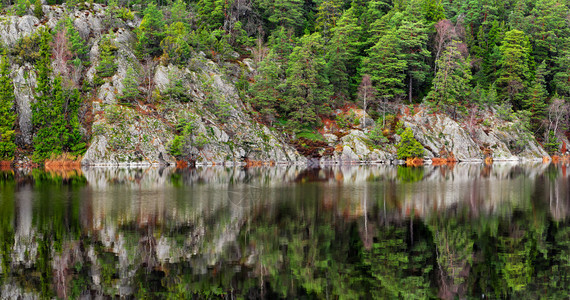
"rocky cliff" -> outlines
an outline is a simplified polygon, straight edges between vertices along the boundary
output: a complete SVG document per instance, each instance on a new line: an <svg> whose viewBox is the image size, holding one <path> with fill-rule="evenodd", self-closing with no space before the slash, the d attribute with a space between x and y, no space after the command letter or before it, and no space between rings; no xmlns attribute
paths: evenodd
<svg viewBox="0 0 570 300"><path fill-rule="evenodd" d="M5 47L12 48L23 38L31 35L43 26L54 28L65 17L71 16L75 28L86 42L89 49L89 62L78 77L94 89L84 92L84 114L83 125L88 147L82 161L84 165L127 165L172 164L176 161L170 149L176 136L181 136L181 155L199 164L234 164L249 161L294 164L306 164L308 160L294 137L256 121L247 102L247 95L237 91L238 78L253 78L256 66L251 59L241 58L236 53L230 61L208 56L203 53L194 53L183 68L164 61L140 61L135 54L136 36L133 31L141 21L135 17L131 20L114 19L110 22L106 7L92 3L83 10L69 10L64 6L43 6L45 17L42 22L33 16L0 18L0 40ZM460 161L482 160L488 155L497 160L540 159L547 154L528 131L518 126L516 121L505 121L489 111L482 117L486 122L469 126L442 113L428 113L427 109L420 107L417 112L400 114L401 125L412 129L415 137L424 147L427 158L453 156ZM379 144L372 141L367 133L375 127L369 116L365 126L355 126L328 132L326 123L321 131L324 141L316 155L309 155L314 162L329 163L390 162L394 160L396 151L395 144L399 138L396 133L389 142ZM13 60L12 77L14 81L19 132L17 141L21 148L31 148L34 133L31 120L31 104L34 100L36 76L33 64ZM99 43L104 36L110 38L117 49L115 53L116 71L112 77L96 78L97 67L101 61ZM123 86L128 68L133 68L141 81L139 89L146 99L132 103L122 103ZM191 123L191 130L183 134L183 127ZM173 92L174 88L178 90L178 97Z"/></svg>

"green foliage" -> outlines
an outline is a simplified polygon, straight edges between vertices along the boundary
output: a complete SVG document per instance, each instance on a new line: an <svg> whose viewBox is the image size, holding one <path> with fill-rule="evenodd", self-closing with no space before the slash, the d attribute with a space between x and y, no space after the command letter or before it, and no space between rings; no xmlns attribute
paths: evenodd
<svg viewBox="0 0 570 300"><path fill-rule="evenodd" d="M14 6L13 5L14 14L18 16L22 16L26 14L30 7L30 2L27 0L16 0Z"/></svg>
<svg viewBox="0 0 570 300"><path fill-rule="evenodd" d="M39 55L40 33L38 32L33 33L33 34L25 36L18 40L16 44L12 49L12 54L14 57L14 62L18 64L29 63L35 64L40 58Z"/></svg>
<svg viewBox="0 0 570 300"><path fill-rule="evenodd" d="M36 100L32 105L32 120L35 130L34 141L34 160L41 161L53 156L57 156L65 152L70 152L76 154L82 154L85 150L85 145L80 129L80 124L78 116L78 112L81 100L78 90L69 91L64 89L62 85L62 78L58 75L51 81L51 36L47 30L43 30L41 33L39 60L36 67L38 71L37 79Z"/></svg>
<svg viewBox="0 0 570 300"><path fill-rule="evenodd" d="M10 66L5 50L0 57L0 161L5 160L10 160L13 158L16 148L14 141L15 133L14 128L16 119L16 115L14 114L13 109L15 103L14 88L12 80L10 76Z"/></svg>
<svg viewBox="0 0 570 300"><path fill-rule="evenodd" d="M424 153L423 146L414 138L412 130L410 128L406 128L401 135L401 141L396 145L397 151L397 155L398 159L419 158L423 157Z"/></svg>
<svg viewBox="0 0 570 300"><path fill-rule="evenodd" d="M132 66L128 66L123 83L123 88L122 95L118 98L124 102L133 102L137 100L140 96L138 76Z"/></svg>
<svg viewBox="0 0 570 300"><path fill-rule="evenodd" d="M161 42L165 35L164 32L164 17L162 11L158 8L154 2L150 2L145 9L143 14L143 18L136 32L138 40L137 48L140 56L149 55L152 57L160 56L162 52L160 46Z"/></svg>
<svg viewBox="0 0 570 300"><path fill-rule="evenodd" d="M452 107L468 99L470 92L469 83L472 77L470 68L469 61L465 59L458 49L460 42L455 42L447 47L436 63L437 67L437 72L433 82L433 87L427 98L430 101L435 101L436 103Z"/></svg>
<svg viewBox="0 0 570 300"><path fill-rule="evenodd" d="M175 64L184 64L190 57L193 48L189 45L188 36L189 36L186 25L181 22L176 22L168 26L165 34L165 38L160 42L160 45L163 50L163 59L171 62Z"/></svg>
<svg viewBox="0 0 570 300"><path fill-rule="evenodd" d="M497 81L496 80L497 87L501 89L503 98L509 100L514 107L518 109L522 108L522 100L526 94L529 79L531 78L530 59L530 46L528 38L522 31L516 30L512 30L507 32L500 48L501 58L498 62Z"/></svg>
<svg viewBox="0 0 570 300"><path fill-rule="evenodd" d="M99 62L96 68L98 76L103 77L110 77L114 75L117 70L117 64L115 61L115 53L118 49L114 44L113 40L114 36L110 33L102 37L99 43Z"/></svg>
<svg viewBox="0 0 570 300"><path fill-rule="evenodd" d="M388 139L384 135L383 120L379 118L380 119L377 119L374 126L370 132L367 135L374 144L377 145L388 143Z"/></svg>
<svg viewBox="0 0 570 300"><path fill-rule="evenodd" d="M560 143L559 143L554 131L553 132L552 130L547 133L547 137L545 142L543 146L548 153L552 155L552 154L556 154L560 148Z"/></svg>
<svg viewBox="0 0 570 300"><path fill-rule="evenodd" d="M325 62L323 58L323 47L320 42L321 36L318 32L309 36L305 36L301 38L301 45L294 48L290 56L287 71L287 93L288 97L282 107L286 110L293 126L297 128L302 124L315 125L319 122L318 115L328 113L330 108L327 102L331 94L331 90L328 79L324 76Z"/></svg>
<svg viewBox="0 0 570 300"><path fill-rule="evenodd" d="M35 17L41 20L43 18L44 14L42 7L42 5L41 0L36 0L34 3L34 10L33 10Z"/></svg>

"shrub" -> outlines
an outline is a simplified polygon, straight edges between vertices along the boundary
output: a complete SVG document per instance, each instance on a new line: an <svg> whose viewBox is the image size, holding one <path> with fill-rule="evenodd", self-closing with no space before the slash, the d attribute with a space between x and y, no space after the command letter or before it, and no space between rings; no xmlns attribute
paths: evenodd
<svg viewBox="0 0 570 300"><path fill-rule="evenodd" d="M422 157L424 154L423 146L414 138L412 130L410 128L406 128L401 135L401 139L400 143L396 146L397 148L397 155L398 159L404 159L416 157Z"/></svg>

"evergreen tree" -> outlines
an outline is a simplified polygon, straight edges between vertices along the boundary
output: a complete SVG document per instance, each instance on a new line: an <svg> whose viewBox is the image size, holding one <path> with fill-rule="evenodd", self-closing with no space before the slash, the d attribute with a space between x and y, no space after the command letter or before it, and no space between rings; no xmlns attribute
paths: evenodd
<svg viewBox="0 0 570 300"><path fill-rule="evenodd" d="M16 116L12 110L15 102L14 89L13 83L10 74L10 66L5 50L0 57L0 160L10 160L13 158L16 147L14 140L14 127L16 119Z"/></svg>
<svg viewBox="0 0 570 300"><path fill-rule="evenodd" d="M226 6L227 1L219 0L199 0L197 5L198 11L197 11L201 21L201 29L205 29L211 31L221 29L223 25L227 7Z"/></svg>
<svg viewBox="0 0 570 300"><path fill-rule="evenodd" d="M86 148L86 144L83 140L83 136L80 129L81 125L79 119L79 110L81 103L81 96L78 90L74 89L71 94L67 104L68 113L67 114L67 127L66 140L67 142L65 146L69 151L75 155L81 155L85 152Z"/></svg>
<svg viewBox="0 0 570 300"><path fill-rule="evenodd" d="M171 25L173 23L182 22L183 24L187 24L188 20L189 14L187 10L187 4L182 0L176 0L172 5L170 11L170 21Z"/></svg>
<svg viewBox="0 0 570 300"><path fill-rule="evenodd" d="M412 131L410 128L406 128L401 135L401 139L400 144L396 145L397 151L397 155L398 159L419 158L423 157L424 153L423 146L415 139Z"/></svg>
<svg viewBox="0 0 570 300"><path fill-rule="evenodd" d="M328 113L330 108L327 102L331 94L331 90L329 82L324 75L325 64L323 47L321 43L321 36L318 32L313 34L302 37L300 46L296 47L290 55L287 71L287 93L288 97L283 105L288 112L291 121L294 127L298 128L302 125L314 125L318 124L318 115Z"/></svg>
<svg viewBox="0 0 570 300"><path fill-rule="evenodd" d="M423 12L425 20L431 23L434 23L439 21L445 19L445 11L441 0L424 0L423 3Z"/></svg>
<svg viewBox="0 0 570 300"><path fill-rule="evenodd" d="M342 13L342 0L323 0L320 4L318 8L317 16L315 26L316 30L320 31L322 35L326 43L330 37L331 33L331 29L335 27L339 18Z"/></svg>
<svg viewBox="0 0 570 300"><path fill-rule="evenodd" d="M430 71L428 60L431 54L427 49L427 45L428 37L426 25L422 21L416 22L412 22L404 21L398 29L396 34L399 38L400 49L404 53L403 57L406 61L408 85L408 94L409 102L412 103L414 84L417 86L426 81Z"/></svg>
<svg viewBox="0 0 570 300"><path fill-rule="evenodd" d="M385 100L391 100L404 96L404 81L406 77L407 62L404 55L401 50L399 42L399 38L394 31L389 31L368 51L369 56L363 59L362 66L362 72L370 75L374 86L378 89L378 97Z"/></svg>
<svg viewBox="0 0 570 300"><path fill-rule="evenodd" d="M534 130L540 126L540 121L544 118L546 106L545 101L547 96L545 75L547 75L547 70L546 63L544 60L538 67L536 71L535 78L530 87L529 90L528 96L523 99L523 109L528 110L531 114L531 125Z"/></svg>
<svg viewBox="0 0 570 300"><path fill-rule="evenodd" d="M44 15L44 14L42 6L41 0L36 0L34 3L34 14L38 19L42 19Z"/></svg>
<svg viewBox="0 0 570 300"><path fill-rule="evenodd" d="M567 98L570 97L570 37L565 39L564 44L565 45L556 58L556 63L558 67L555 69L552 84L555 90L559 95Z"/></svg>
<svg viewBox="0 0 570 300"><path fill-rule="evenodd" d="M181 22L177 22L170 25L167 30L165 38L162 40L160 45L163 50L163 59L171 62L177 64L182 64L188 60L190 56L192 49L187 40L188 32L186 26Z"/></svg>
<svg viewBox="0 0 570 300"><path fill-rule="evenodd" d="M51 157L49 156L63 154L63 147L67 137L66 130L65 114L62 108L65 103L65 97L61 82L61 77L57 76L53 82L53 87L48 97L42 97L36 101L42 101L38 107L35 116L41 119L41 123L34 119L39 126L34 137L34 160L43 160ZM43 101L48 100L48 102Z"/></svg>
<svg viewBox="0 0 570 300"><path fill-rule="evenodd" d="M117 69L117 64L115 61L115 57L114 53L117 49L112 40L112 36L113 35L109 34L102 37L99 43L99 50L100 54L99 59L99 63L96 68L98 76L103 77L110 77L114 75Z"/></svg>
<svg viewBox="0 0 570 300"><path fill-rule="evenodd" d="M32 103L32 120L34 127L35 133L33 141L34 143L34 156L35 160L42 160L48 157L57 147L58 140L52 132L52 119L61 114L57 109L52 100L52 86L50 81L51 69L51 49L50 45L51 39L51 35L47 29L43 29L40 33L40 42L39 59L36 66L37 72L37 86L35 92L36 101Z"/></svg>
<svg viewBox="0 0 570 300"><path fill-rule="evenodd" d="M304 2L301 0L260 0L259 5L267 16L268 20L276 26L285 27L283 28L296 30L300 29L304 22L303 9Z"/></svg>
<svg viewBox="0 0 570 300"><path fill-rule="evenodd" d="M458 48L462 43L455 41L448 46L441 57L437 61L437 72L433 82L433 87L428 96L428 100L451 107L456 105L463 100L467 100L471 89L469 85L471 78L471 73L469 61L464 58Z"/></svg>
<svg viewBox="0 0 570 300"><path fill-rule="evenodd" d="M497 87L502 90L502 97L509 100L516 109L522 109L522 101L526 94L528 82L531 76L529 67L530 57L530 47L528 38L522 31L516 30L512 30L507 32L500 48L501 58L498 63L500 68L497 72Z"/></svg>
<svg viewBox="0 0 570 300"><path fill-rule="evenodd" d="M328 78L332 86L335 97L342 99L349 99L351 94L351 85L355 80L352 79L357 73L356 67L360 64L357 54L358 48L358 37L360 34L360 28L354 15L354 11L352 8L345 12L339 21L337 26L333 28L332 39L327 48L326 61L327 61L326 72Z"/></svg>
<svg viewBox="0 0 570 300"><path fill-rule="evenodd" d="M565 50L564 38L570 36L570 29L568 25L568 8L567 4L560 0L539 0L534 3L534 7L527 18L528 19L524 24L529 27L526 31L530 37L530 41L532 44L532 55L537 63L544 61L549 68L555 68L555 60L561 51ZM522 3L525 1L519 1Z"/></svg>
<svg viewBox="0 0 570 300"><path fill-rule="evenodd" d="M153 57L159 56L162 52L160 46L161 41L164 37L164 17L162 11L152 2L144 9L143 18L139 26L136 31L138 40L137 48L140 56L149 55Z"/></svg>
<svg viewBox="0 0 570 300"><path fill-rule="evenodd" d="M255 75L255 81L251 88L251 91L253 95L251 102L254 108L259 111L266 120L270 120L274 118L279 109L279 99L283 99L285 70L278 62L277 54L272 50L266 58L259 64L257 77Z"/></svg>
<svg viewBox="0 0 570 300"><path fill-rule="evenodd" d="M140 95L138 77L134 70L132 66L128 66L125 77L123 81L123 94L120 98L120 100L125 101L132 102L137 100Z"/></svg>

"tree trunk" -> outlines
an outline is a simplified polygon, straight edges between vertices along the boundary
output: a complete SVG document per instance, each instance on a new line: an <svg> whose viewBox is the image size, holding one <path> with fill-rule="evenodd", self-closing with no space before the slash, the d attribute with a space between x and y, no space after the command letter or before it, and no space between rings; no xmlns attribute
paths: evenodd
<svg viewBox="0 0 570 300"><path fill-rule="evenodd" d="M363 98L364 102L363 107L363 120L362 129L365 130L366 124L366 108L367 102L366 104L367 100L366 102L367 95L366 91Z"/></svg>

